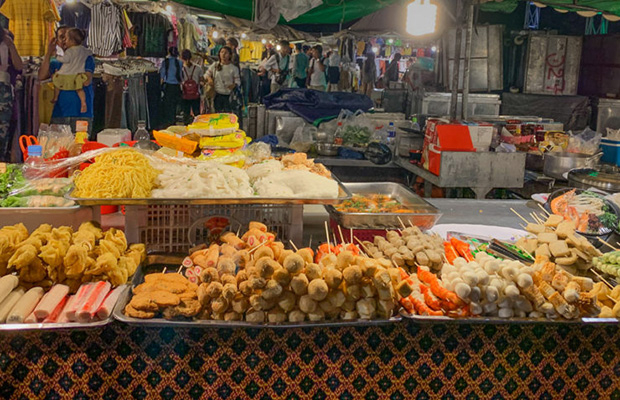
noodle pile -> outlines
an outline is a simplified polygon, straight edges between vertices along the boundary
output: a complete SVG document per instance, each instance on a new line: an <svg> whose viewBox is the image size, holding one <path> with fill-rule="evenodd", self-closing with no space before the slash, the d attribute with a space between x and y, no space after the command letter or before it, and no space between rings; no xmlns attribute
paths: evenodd
<svg viewBox="0 0 620 400"><path fill-rule="evenodd" d="M146 157L134 149L121 149L105 153L95 158L96 162L77 175L74 181L75 187L73 195L79 198L149 198L159 172L153 168Z"/></svg>

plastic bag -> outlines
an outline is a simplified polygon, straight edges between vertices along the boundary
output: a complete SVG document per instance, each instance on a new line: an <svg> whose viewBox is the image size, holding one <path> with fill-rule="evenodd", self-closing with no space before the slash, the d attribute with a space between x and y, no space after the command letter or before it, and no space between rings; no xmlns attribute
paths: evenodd
<svg viewBox="0 0 620 400"><path fill-rule="evenodd" d="M606 139L610 140L614 140L616 141L620 140L620 129L605 128L607 129L607 135Z"/></svg>
<svg viewBox="0 0 620 400"><path fill-rule="evenodd" d="M585 154L592 155L598 152L601 139L602 139L602 134L595 131L587 127L583 132L574 135L569 131L570 136L568 145L566 149L567 152L576 153L581 153Z"/></svg>
<svg viewBox="0 0 620 400"><path fill-rule="evenodd" d="M342 121L342 125L340 135L343 141L342 145L357 147L365 147L368 143L375 129L375 126L370 119L368 119L363 111L359 110L351 115L346 116Z"/></svg>
<svg viewBox="0 0 620 400"><path fill-rule="evenodd" d="M314 135L318 129L311 127L299 126L295 131L291 140L289 147L299 152L308 152L314 142Z"/></svg>
<svg viewBox="0 0 620 400"><path fill-rule="evenodd" d="M254 164L259 163L270 158L271 156L271 147L269 144L262 142L255 142L248 146L247 164Z"/></svg>
<svg viewBox="0 0 620 400"><path fill-rule="evenodd" d="M69 151L75 144L75 138L69 125L53 125L41 124L39 129L38 138L39 143L42 147L42 158L49 159L53 157L63 150ZM67 154L64 158L65 158L69 155Z"/></svg>

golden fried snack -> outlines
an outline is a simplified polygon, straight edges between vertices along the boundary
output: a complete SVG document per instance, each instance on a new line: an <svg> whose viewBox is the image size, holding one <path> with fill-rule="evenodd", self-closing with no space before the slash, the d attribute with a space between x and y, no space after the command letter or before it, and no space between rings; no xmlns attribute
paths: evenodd
<svg viewBox="0 0 620 400"><path fill-rule="evenodd" d="M130 303L126 305L124 312L127 316L135 318L146 319L152 318L155 316L155 312L139 310L135 309Z"/></svg>

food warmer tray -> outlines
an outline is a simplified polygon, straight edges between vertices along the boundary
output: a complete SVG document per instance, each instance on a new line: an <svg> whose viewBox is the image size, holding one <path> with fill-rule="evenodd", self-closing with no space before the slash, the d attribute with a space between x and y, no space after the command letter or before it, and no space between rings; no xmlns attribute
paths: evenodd
<svg viewBox="0 0 620 400"><path fill-rule="evenodd" d="M274 204L293 205L316 204L322 205L329 204L337 204L343 201L351 198L351 194L345 186L334 176L331 177L337 182L339 189L338 197L334 198L318 198L314 199L292 198L267 198L257 197L235 198L126 198L108 199L80 198L72 197L73 189L67 194L66 198L74 201L78 204L84 206L115 205L222 205L245 204Z"/></svg>
<svg viewBox="0 0 620 400"><path fill-rule="evenodd" d="M487 317L474 317L454 318L446 316L432 316L412 315L401 309L400 313L403 318L412 320L418 323L444 323L467 324L574 324L620 324L620 319L612 318L607 318L585 317L572 320L560 319L552 320L544 318L519 318L515 317L511 318Z"/></svg>
<svg viewBox="0 0 620 400"><path fill-rule="evenodd" d="M114 321L113 314L112 312L107 319L103 320L83 323L81 322L53 323L29 323L7 324L0 324L0 331L19 331L42 330L74 329L81 329L103 327ZM128 290L128 285L120 295L117 304L120 300L120 298L125 296Z"/></svg>
<svg viewBox="0 0 620 400"><path fill-rule="evenodd" d="M139 267L134 275L130 289L121 294L116 304L112 314L115 319L126 324L140 326L163 327L196 328L287 328L322 327L367 326L389 324L400 321L402 317L398 314L389 319L358 320L348 321L297 322L273 324L267 323L254 323L242 321L196 320L168 320L163 318L141 319L126 316L123 311L131 299L133 288L144 281L144 270L161 272L165 266L171 274L178 270L183 257L178 255L167 255L151 254L144 265Z"/></svg>
<svg viewBox="0 0 620 400"><path fill-rule="evenodd" d="M397 200L406 208L411 208L412 213L350 213L338 211L331 205L326 205L325 208L332 218L342 227L348 229L397 229L402 228L401 219L407 227L410 223L425 231L432 228L442 215L439 209L427 202L404 185L388 182L379 183L345 183L344 188L353 194L383 194Z"/></svg>
<svg viewBox="0 0 620 400"><path fill-rule="evenodd" d="M67 212L76 210L80 208L80 204L76 204L76 205L68 207L0 207L0 215L11 214L11 215L18 214L30 214L39 212L43 212L47 214L54 214Z"/></svg>

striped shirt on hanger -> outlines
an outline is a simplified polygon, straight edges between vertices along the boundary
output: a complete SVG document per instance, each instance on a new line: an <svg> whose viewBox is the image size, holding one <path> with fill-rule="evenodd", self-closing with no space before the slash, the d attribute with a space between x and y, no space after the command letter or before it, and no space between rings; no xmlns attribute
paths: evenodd
<svg viewBox="0 0 620 400"><path fill-rule="evenodd" d="M89 46L95 55L106 57L123 51L123 31L122 12L120 7L107 0L105 0L100 3L93 5L91 11L91 21L89 31Z"/></svg>

